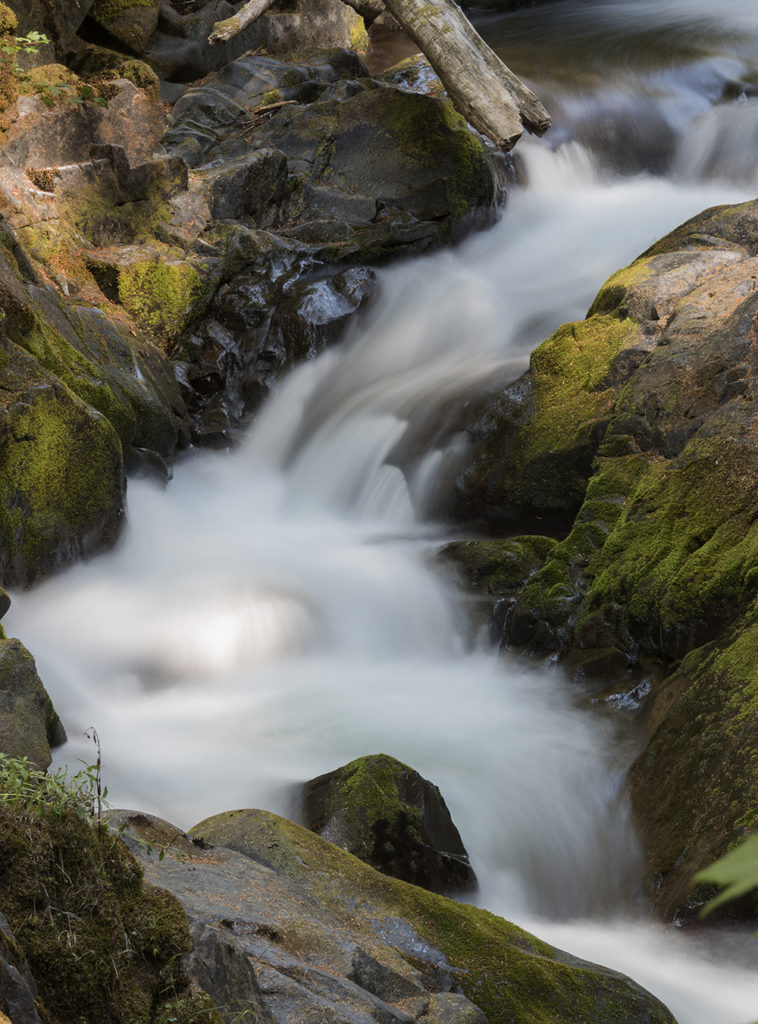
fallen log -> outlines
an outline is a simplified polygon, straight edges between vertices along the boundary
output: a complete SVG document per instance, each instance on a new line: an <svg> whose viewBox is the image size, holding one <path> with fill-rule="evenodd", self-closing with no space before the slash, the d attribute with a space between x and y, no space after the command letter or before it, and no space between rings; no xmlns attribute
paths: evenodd
<svg viewBox="0 0 758 1024"><path fill-rule="evenodd" d="M215 23L208 37L208 44L213 45L228 41L242 31L272 6L275 0L249 0L238 12L229 18Z"/></svg>
<svg viewBox="0 0 758 1024"><path fill-rule="evenodd" d="M534 134L542 135L551 125L550 116L535 94L524 85L481 38L457 5L451 0L384 0L388 9L430 62L456 108L475 128L491 139L496 146L505 150L511 149L521 136L524 127Z"/></svg>

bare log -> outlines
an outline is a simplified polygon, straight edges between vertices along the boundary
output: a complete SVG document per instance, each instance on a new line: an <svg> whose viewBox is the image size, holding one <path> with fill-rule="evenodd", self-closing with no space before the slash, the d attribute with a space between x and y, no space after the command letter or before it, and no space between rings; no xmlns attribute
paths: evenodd
<svg viewBox="0 0 758 1024"><path fill-rule="evenodd" d="M520 81L481 38L457 5L451 0L385 0L386 6L428 59L440 79L457 110L478 130L488 136L499 148L510 150L522 135L523 127L540 136L550 127L550 117L538 98Z"/></svg>
<svg viewBox="0 0 758 1024"><path fill-rule="evenodd" d="M242 31L272 6L275 0L249 0L238 12L229 18L215 23L208 37L208 44L214 45L228 41Z"/></svg>

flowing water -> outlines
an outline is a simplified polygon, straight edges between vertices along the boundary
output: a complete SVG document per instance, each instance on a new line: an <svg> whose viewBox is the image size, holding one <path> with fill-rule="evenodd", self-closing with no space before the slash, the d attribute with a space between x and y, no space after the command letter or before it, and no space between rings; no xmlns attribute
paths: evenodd
<svg viewBox="0 0 758 1024"><path fill-rule="evenodd" d="M94 724L101 737L110 802L152 811L185 827L216 811L254 805L290 814L294 784L366 753L385 751L413 765L442 788L482 882L479 901L579 955L623 969L662 997L683 1024L738 1024L758 1017L758 942L740 933L714 939L649 924L635 904L641 861L622 786L636 743L627 722L586 710L555 667L533 668L471 642L460 595L432 560L446 529L430 520L439 485L460 456L462 439L444 428L447 411L521 372L533 347L562 321L583 316L601 282L666 231L708 205L748 198L756 189L758 111L749 94L758 77L758 16L751 0L722 0L715 23L701 0L598 2L585 0L482 21L481 28L520 73L528 74L557 117L550 141L525 140L518 148L525 186L513 190L499 225L451 251L382 272L382 298L340 347L295 371L261 412L237 451L187 456L165 491L141 480L129 483L129 524L118 549L19 595L4 622L31 650L71 738L57 760L93 759L83 731ZM720 96L744 97L714 109Z"/></svg>

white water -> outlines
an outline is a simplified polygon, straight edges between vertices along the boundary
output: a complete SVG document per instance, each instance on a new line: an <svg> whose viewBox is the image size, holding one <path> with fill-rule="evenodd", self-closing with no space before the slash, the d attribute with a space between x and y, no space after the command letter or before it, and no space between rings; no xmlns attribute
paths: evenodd
<svg viewBox="0 0 758 1024"><path fill-rule="evenodd" d="M533 669L469 646L455 588L428 565L440 532L417 515L457 446L404 460L404 438L430 433L452 403L519 372L531 347L564 320L582 316L603 279L683 219L709 205L748 197L754 169L725 158L715 167L704 157L709 115L688 124L679 144L678 177L616 177L598 173L592 153L574 143L556 150L528 140L520 148L531 184L513 193L501 224L458 249L385 272L382 301L345 346L294 372L260 415L237 453L188 457L165 492L141 481L129 484L129 526L117 551L16 596L4 624L32 650L71 740L58 757L71 763L92 758L83 730L95 724L101 737L110 802L150 810L186 827L212 812L250 805L290 813L293 784L367 753L383 750L409 763L441 786L481 880L480 901L578 954L625 970L664 999L682 1024L738 1024L758 1017L758 973L737 963L757 955L744 935L728 953L698 946L696 936L644 924L634 916L632 899L639 876L638 850L620 785L633 750L619 723L577 708L559 672ZM731 5L749 20L752 3Z"/></svg>

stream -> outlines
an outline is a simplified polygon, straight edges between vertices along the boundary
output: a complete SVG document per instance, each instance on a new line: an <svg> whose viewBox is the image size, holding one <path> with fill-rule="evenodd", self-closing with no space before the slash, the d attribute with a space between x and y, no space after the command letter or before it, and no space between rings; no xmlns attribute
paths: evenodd
<svg viewBox="0 0 758 1024"><path fill-rule="evenodd" d="M254 806L292 815L294 785L366 753L387 752L411 765L441 787L482 884L476 900L571 952L625 971L665 1001L681 1024L747 1024L758 1017L758 942L749 932L667 928L652 923L638 900L641 859L622 785L638 747L627 718L586 708L555 665L531 666L471 638L462 594L433 556L451 532L433 517L437 484L461 456L461 436L412 458L403 458L431 418L524 370L530 350L562 322L583 317L602 281L673 227L709 205L751 198L758 185L758 12L752 0L699 0L563 0L509 15L482 14L476 25L516 71L528 79L556 118L547 140L523 139L516 152L524 185L512 189L500 222L455 249L381 271L382 296L339 346L294 371L260 412L235 451L187 454L167 489L139 479L129 482L129 523L116 550L15 595L3 625L29 647L70 737L55 763L92 762L94 754L83 732L94 725L100 736L109 803L158 814L185 828L220 810Z"/></svg>

